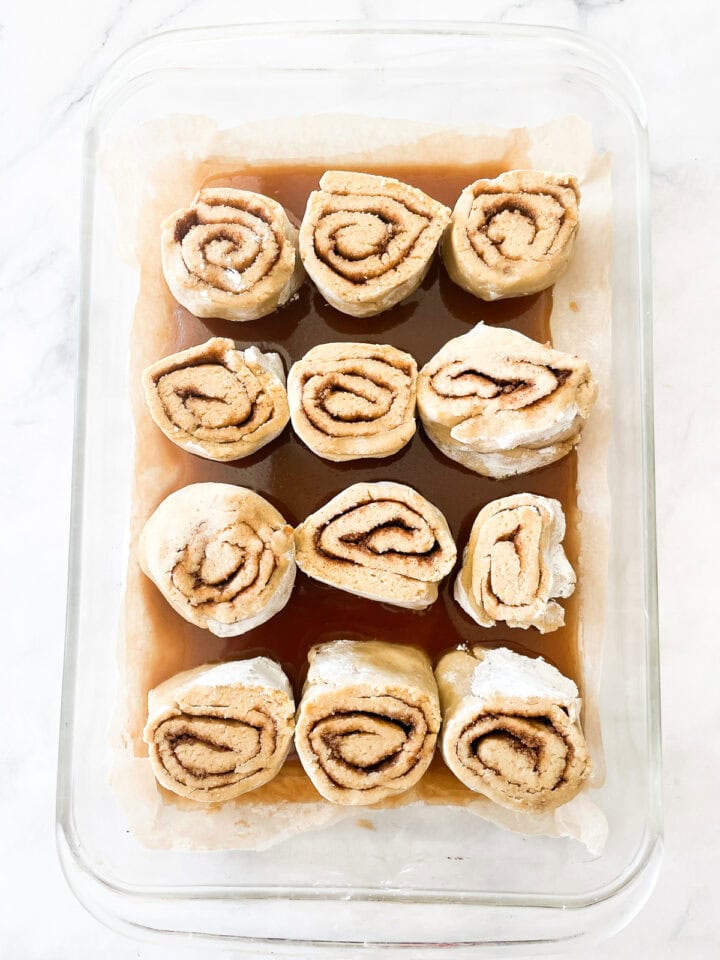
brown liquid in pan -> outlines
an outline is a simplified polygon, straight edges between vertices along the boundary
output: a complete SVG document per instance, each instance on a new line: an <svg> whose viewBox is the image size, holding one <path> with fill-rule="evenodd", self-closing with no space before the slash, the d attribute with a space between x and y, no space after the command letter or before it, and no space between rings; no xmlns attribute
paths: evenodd
<svg viewBox="0 0 720 960"><path fill-rule="evenodd" d="M577 595L564 601L567 626L547 635L500 626L489 629L474 624L452 597L453 584L476 512L491 500L523 491L556 498L563 504L568 530L564 543L570 562L577 569L576 454L533 473L503 481L486 479L445 458L425 436L418 417L418 432L407 446L389 459L334 463L319 458L301 443L288 426L279 438L250 458L230 464L213 463L178 449L157 430L148 436L160 459L182 458L182 482L216 481L248 486L267 497L293 526L347 486L358 481L394 480L412 485L445 514L458 546L458 566L441 586L439 600L425 611L411 611L357 597L309 579L298 570L294 593L284 610L260 627L242 636L222 639L179 618L149 581L144 581L146 615L152 619L157 646L149 653L157 683L178 671L206 662L266 652L283 663L299 695L309 648L320 640L341 637L366 637L421 646L433 658L461 642L509 646L523 653L540 654L579 683ZM312 347L322 342L358 340L391 344L412 354L422 367L446 341L466 332L478 321L510 327L538 341L549 341L552 292L491 303L480 301L452 283L436 258L421 288L410 299L378 317L362 319L345 316L327 305L308 280L296 300L266 318L244 323L194 318L166 292L166 321L170 327L168 354L201 343L213 335L234 338L241 348L252 344L281 353L286 369ZM302 218L308 194L316 187L325 167L318 165L286 165L241 171L204 171L202 186L229 186L260 192L280 201L297 222ZM387 166L362 169L406 180L452 208L463 187L479 176L495 176L503 170L499 163L467 167ZM442 783L449 789L453 780L436 760L422 782L429 794ZM289 763L271 791L275 800L285 778L291 791L297 790L298 783Z"/></svg>

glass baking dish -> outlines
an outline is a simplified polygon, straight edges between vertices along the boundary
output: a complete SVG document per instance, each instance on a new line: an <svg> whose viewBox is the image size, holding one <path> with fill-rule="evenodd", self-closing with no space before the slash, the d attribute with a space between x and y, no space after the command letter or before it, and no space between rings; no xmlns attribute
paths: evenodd
<svg viewBox="0 0 720 960"><path fill-rule="evenodd" d="M573 33L551 29L458 23L346 25L314 23L223 27L165 33L134 46L113 65L94 93L86 141L82 292L67 634L57 805L59 852L68 880L82 902L103 921L137 936L198 936L249 954L351 956L361 944L369 955L429 957L532 952L607 936L628 922L649 895L659 865L661 845L660 748L652 428L651 331L646 138L643 102L628 72L607 51ZM597 796L609 819L609 839L602 855L592 856L577 842L512 834L461 813L443 816L440 809L384 811L383 830L358 830L352 821L293 838L265 852L184 852L146 849L133 839L106 776L117 679L117 637L127 562L133 432L127 392L127 347L138 276L121 257L111 197L97 173L98 158L118 136L149 120L178 113L205 114L224 126L270 116L336 115L340 112L450 125L475 121L500 127L530 126L573 113L591 123L596 147L613 156L612 382L623 402L614 404L608 481L612 504L607 620L600 705L608 775ZM329 152L341 132L328 120Z"/></svg>

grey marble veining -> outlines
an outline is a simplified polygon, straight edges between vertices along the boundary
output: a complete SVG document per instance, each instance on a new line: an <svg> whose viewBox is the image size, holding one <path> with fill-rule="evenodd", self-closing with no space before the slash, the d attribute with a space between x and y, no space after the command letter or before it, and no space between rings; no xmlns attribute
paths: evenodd
<svg viewBox="0 0 720 960"><path fill-rule="evenodd" d="M78 290L82 133L90 91L111 61L128 45L158 30L242 19L413 17L482 18L576 28L604 41L631 65L646 95L651 133L655 319L657 480L665 758L666 856L658 886L644 912L613 941L582 953L583 960L633 960L637 958L707 960L720 956L720 835L716 802L720 791L720 698L717 693L720 652L709 600L716 595L718 520L710 511L720 475L719 286L718 256L720 113L714 104L720 12L713 0L574 0L489 0L485 3L369 0L239 4L224 0L113 0L48 2L5 4L0 14L0 167L3 227L0 231L0 359L0 417L6 437L0 447L0 500L3 520L2 567L5 595L3 705L11 733L4 738L0 802L0 956L9 960L204 957L205 949L136 945L101 927L76 903L64 884L54 851L53 805L62 652L75 361L74 336Z"/></svg>

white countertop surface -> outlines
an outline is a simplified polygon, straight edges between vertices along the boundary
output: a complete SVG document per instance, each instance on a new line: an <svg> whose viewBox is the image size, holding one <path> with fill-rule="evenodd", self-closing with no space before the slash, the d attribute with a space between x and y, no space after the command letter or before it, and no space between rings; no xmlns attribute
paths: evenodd
<svg viewBox="0 0 720 960"><path fill-rule="evenodd" d="M720 348L719 188L720 114L713 92L718 79L720 8L711 0L487 0L483 3L363 0L245 4L221 0L67 0L5 3L0 14L0 164L4 226L0 234L0 355L3 365L0 400L5 439L0 448L0 485L3 521L0 553L5 591L3 706L12 733L3 739L0 787L0 957L9 959L94 960L104 958L201 958L208 949L134 943L106 929L87 914L66 887L55 854L53 819L65 588L79 254L78 250L81 143L89 92L109 63L132 42L163 29L248 19L414 17L482 18L576 28L604 41L632 67L647 98L651 136L655 323L657 476L665 766L666 851L659 883L643 913L612 941L570 956L619 960L686 958L701 960L720 957L720 835L717 800L720 793L719 643L708 600L716 594L718 519L712 508L720 471Z"/></svg>

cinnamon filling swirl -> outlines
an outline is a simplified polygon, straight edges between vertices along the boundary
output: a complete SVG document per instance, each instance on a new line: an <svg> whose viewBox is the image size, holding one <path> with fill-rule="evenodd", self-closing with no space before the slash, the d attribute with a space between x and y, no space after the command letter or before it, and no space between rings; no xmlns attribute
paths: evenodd
<svg viewBox="0 0 720 960"><path fill-rule="evenodd" d="M456 549L446 521L440 511L410 487L391 482L352 485L305 520L295 530L298 567L308 575L320 581L357 595L401 606L422 609L437 600L439 582L452 570L456 557Z"/></svg>
<svg viewBox="0 0 720 960"><path fill-rule="evenodd" d="M281 205L274 200L256 193L228 188L206 188L199 191L190 208L177 211L164 222L162 233L162 259L165 278L175 298L196 316L203 318L220 317L229 320L250 320L265 316L290 299L302 283L304 273L297 249L298 234Z"/></svg>
<svg viewBox="0 0 720 960"><path fill-rule="evenodd" d="M303 766L321 795L332 802L344 804L370 804L406 790L420 779L432 759L440 721L436 687L427 655L418 650L375 641L338 640L313 648L309 654L310 666L297 718L296 747Z"/></svg>
<svg viewBox="0 0 720 960"><path fill-rule="evenodd" d="M293 427L302 440L318 455L329 460L338 461L389 456L403 447L414 435L417 369L414 359L408 354L388 345L353 343L327 343L313 348L291 368L288 380L288 391Z"/></svg>
<svg viewBox="0 0 720 960"><path fill-rule="evenodd" d="M531 659L504 648L486 651L476 647L472 653L460 650L448 654L437 664L436 673L443 714L442 752L448 766L465 785L504 806L526 812L537 812L559 806L577 794L590 773L590 762L579 719L581 703L576 685L541 658Z"/></svg>
<svg viewBox="0 0 720 960"><path fill-rule="evenodd" d="M565 532L565 519L559 501L531 494L518 494L491 502L480 511L473 526L461 569L455 584L455 597L464 610L482 627L491 627L500 621L522 630L532 626L544 633L553 631L564 625L564 610L555 598L567 598L575 589L576 577L561 545Z"/></svg>
<svg viewBox="0 0 720 960"><path fill-rule="evenodd" d="M222 636L232 636L244 633L267 620L284 607L290 597L295 575L293 531L271 504L249 489L226 484L200 483L182 488L164 500L146 523L139 542L139 558L142 569L155 583L173 608L187 620Z"/></svg>
<svg viewBox="0 0 720 960"><path fill-rule="evenodd" d="M443 238L442 253L444 262L453 281L478 297L489 300L536 293L554 284L566 269L571 255L578 226L579 191L574 177L526 170L506 172L493 180L477 180L463 191L453 211L451 226Z"/></svg>
<svg viewBox="0 0 720 960"><path fill-rule="evenodd" d="M258 787L275 777L285 759L292 739L294 706L289 682L278 665L266 657L215 665L204 665L173 677L150 692L148 721L144 733L156 777L163 786L180 795L204 802L228 800Z"/></svg>
<svg viewBox="0 0 720 960"><path fill-rule="evenodd" d="M394 306L417 289L428 270L434 251L451 215L448 209L419 190L392 178L352 172L328 171L321 178L320 189L310 195L300 231L300 251L306 270L320 291L330 304L344 313L360 317L372 316Z"/></svg>
<svg viewBox="0 0 720 960"><path fill-rule="evenodd" d="M500 479L528 472L562 458L579 442L581 432L597 397L597 387L586 361L538 343L513 330L489 327L481 323L468 333L448 342L421 370L418 379L418 407L427 435L444 454L478 473Z"/></svg>
<svg viewBox="0 0 720 960"><path fill-rule="evenodd" d="M260 449L280 434L289 420L289 409L284 384L284 373L280 357L273 353L264 354L253 346L241 351L236 349L233 340L212 337L208 342L165 358L145 369L142 380L147 404L154 421L167 437L187 451L209 459L222 462L244 458Z"/></svg>

